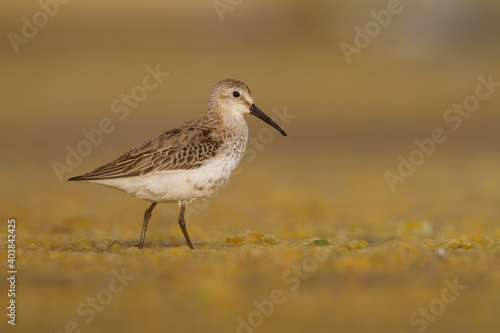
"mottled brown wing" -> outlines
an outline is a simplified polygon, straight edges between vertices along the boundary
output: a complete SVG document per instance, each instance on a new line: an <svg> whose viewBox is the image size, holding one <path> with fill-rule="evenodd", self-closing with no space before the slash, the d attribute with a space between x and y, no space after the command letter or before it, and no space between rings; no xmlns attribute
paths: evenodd
<svg viewBox="0 0 500 333"><path fill-rule="evenodd" d="M100 167L88 173L81 176L71 178L68 180L83 180L102 179L143 175L162 171L195 169L200 167L204 161L215 156L222 142L221 137L216 135L215 127L206 125L201 127L198 122L203 118L197 118L177 128L170 130L139 145L114 161Z"/></svg>

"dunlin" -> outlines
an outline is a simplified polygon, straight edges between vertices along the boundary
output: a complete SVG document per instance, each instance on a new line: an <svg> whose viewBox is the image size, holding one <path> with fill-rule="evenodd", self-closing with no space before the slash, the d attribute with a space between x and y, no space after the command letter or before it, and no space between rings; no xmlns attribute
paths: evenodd
<svg viewBox="0 0 500 333"><path fill-rule="evenodd" d="M146 141L113 161L83 175L71 178L70 181L84 181L107 186L123 191L134 197L152 202L144 215L142 230L138 247L143 249L147 226L153 210L158 203L180 203L180 212L178 221L188 246L193 249L185 224L184 216L186 205L194 200L210 196L226 182L243 157L248 139L248 128L243 116L247 114L252 114L277 129L283 136L287 135L278 125L255 105L250 90L246 84L234 79L226 79L219 82L212 88L208 102L208 116L193 119Z"/></svg>

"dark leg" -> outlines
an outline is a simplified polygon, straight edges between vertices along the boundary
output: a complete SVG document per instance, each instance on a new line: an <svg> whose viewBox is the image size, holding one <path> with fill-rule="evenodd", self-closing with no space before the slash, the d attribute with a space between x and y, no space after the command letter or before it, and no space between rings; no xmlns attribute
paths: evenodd
<svg viewBox="0 0 500 333"><path fill-rule="evenodd" d="M192 249L194 249L193 245L192 244L186 228L185 225L184 215L185 211L185 203L182 203L179 217L178 221L184 236L188 246Z"/></svg>
<svg viewBox="0 0 500 333"><path fill-rule="evenodd" d="M147 209L144 215L143 225L141 235L140 242L136 246L141 249L144 247L144 243L146 231L149 219L151 218L152 212L155 207L157 204L157 202L153 202L151 206Z"/></svg>

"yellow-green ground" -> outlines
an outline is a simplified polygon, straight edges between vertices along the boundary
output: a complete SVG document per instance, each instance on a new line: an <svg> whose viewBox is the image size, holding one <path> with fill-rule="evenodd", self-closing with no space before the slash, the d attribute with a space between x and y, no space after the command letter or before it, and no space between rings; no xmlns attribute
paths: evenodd
<svg viewBox="0 0 500 333"><path fill-rule="evenodd" d="M332 174L313 160L316 172L301 176L308 164L304 159L294 166L284 153L283 160L268 156L240 166L242 170L200 213L189 215L188 228L196 247L192 252L186 245L176 221L178 205L159 205L151 220L145 249L139 250L133 246L138 240L145 203L109 189L87 184L64 183L39 189L40 201L10 210L17 219L18 307L18 331L63 332L66 325L76 325L85 332L132 331L172 331L235 332L244 320L257 332L302 332L312 330L361 332L417 332L425 327L427 332L495 332L500 295L500 231L495 203L499 198L498 185L478 177L474 183L437 174L447 164L421 169L420 182L407 183L394 193L389 192L381 175L370 175L370 167L361 160L346 169L329 163ZM474 166L461 165L455 172L478 174ZM491 179L500 164L492 160ZM449 283L459 286L456 295L449 291ZM116 280L116 274L126 276L124 286ZM6 258L5 241L2 235L2 258ZM338 159L352 157L344 151ZM420 312L429 309L429 320ZM443 180L438 184L433 182L434 176ZM333 244L318 242L320 238Z"/></svg>
<svg viewBox="0 0 500 333"><path fill-rule="evenodd" d="M254 233L235 245L227 242L205 243L193 252L186 247L167 247L163 241L152 242L152 247L141 251L124 242L108 240L86 240L70 243L52 241L27 243L20 246L19 255L27 259L20 261L19 290L19 325L25 331L62 332L67 322L73 322L85 331L93 332L146 330L151 331L237 331L239 316L263 332L304 331L315 329L347 331L404 331L413 332L426 327L430 332L451 331L459 332L482 331L493 332L498 302L500 274L498 268L499 242L477 237L464 237L449 240L395 241L373 244L358 240L341 241L324 248L304 245L310 241L296 243L256 237ZM124 282L109 283L117 274L124 277ZM431 321L418 312L427 307ZM442 292L452 284L458 288ZM93 308L92 297L97 305Z"/></svg>
<svg viewBox="0 0 500 333"><path fill-rule="evenodd" d="M387 9L387 1L319 1L314 4L297 1L243 1L220 20L212 1L176 2L95 1L69 2L16 53L6 37L1 43L0 82L2 94L0 140L2 185L0 195L0 267L5 278L8 274L8 218L16 220L16 327L7 324L8 282L0 278L0 332L497 332L500 322L500 134L499 130L500 86L480 87L480 93L491 92L472 112L448 122L443 118L449 109L475 95L482 78L500 82L500 54L497 43L499 4L495 1L438 3L430 1L402 2L404 10L348 64L339 46L341 42L353 43L354 30L373 19L369 11ZM209 90L218 80L228 77L240 78L251 87L257 105L284 128L289 137L283 137L257 119L248 117L251 138L247 154L228 184L213 198L188 205L187 226L196 249L188 249L177 224L178 205L157 205L150 221L144 250L136 249L144 213L149 204L101 186L63 181L107 162L139 143L190 118L204 115ZM157 67L170 74L125 116L124 111L113 112L113 102L142 84L148 69ZM1 3L0 27L4 37L10 32L21 33L23 15L30 19L40 8L37 2ZM74 149L106 118L116 127L74 165L66 165L67 148ZM438 128L447 138L431 149L428 140ZM400 168L400 160L412 157L418 166ZM392 186L386 181L387 172L403 177ZM415 140L427 143L428 154L419 153ZM63 172L54 172L55 161L69 168Z"/></svg>

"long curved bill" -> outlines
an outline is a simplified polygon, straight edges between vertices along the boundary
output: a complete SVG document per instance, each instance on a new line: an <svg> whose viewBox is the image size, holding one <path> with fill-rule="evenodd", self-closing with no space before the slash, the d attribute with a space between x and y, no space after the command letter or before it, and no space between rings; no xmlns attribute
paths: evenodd
<svg viewBox="0 0 500 333"><path fill-rule="evenodd" d="M287 136L286 132L282 129L269 117L254 104L250 107L250 114L251 114L257 117L272 126L280 132L283 136Z"/></svg>

